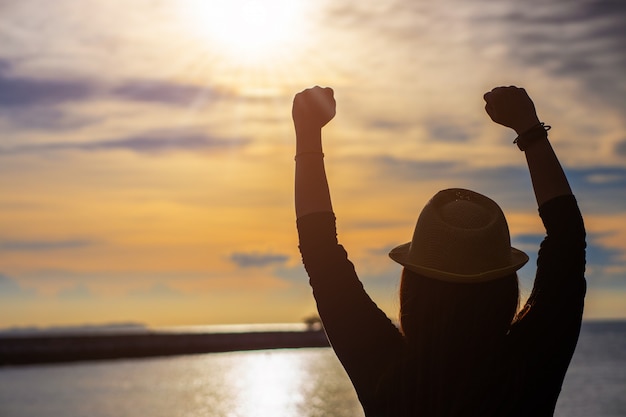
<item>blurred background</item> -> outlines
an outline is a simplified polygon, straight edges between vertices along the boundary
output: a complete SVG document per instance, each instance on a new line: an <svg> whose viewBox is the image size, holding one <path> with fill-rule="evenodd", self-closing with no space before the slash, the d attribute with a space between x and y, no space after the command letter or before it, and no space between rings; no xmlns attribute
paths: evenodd
<svg viewBox="0 0 626 417"><path fill-rule="evenodd" d="M0 2L0 328L130 322L159 326L249 323L299 322L316 311L297 249L292 190L294 139L290 115L292 95L311 85L333 86L338 104L337 118L324 130L326 161L341 242L345 245L368 291L390 317L396 317L399 267L386 258L388 249L410 239L417 214L434 192L447 187L472 188L497 200L508 216L514 244L534 256L521 273L524 295L531 290L535 254L543 234L522 153L513 145L514 131L493 124L483 111L483 93L498 85L523 85L535 101L541 120L553 126L549 136L566 169L585 216L589 241L587 319L626 317L626 65L626 3L619 1L408 1L203 0L61 1L24 0Z"/></svg>

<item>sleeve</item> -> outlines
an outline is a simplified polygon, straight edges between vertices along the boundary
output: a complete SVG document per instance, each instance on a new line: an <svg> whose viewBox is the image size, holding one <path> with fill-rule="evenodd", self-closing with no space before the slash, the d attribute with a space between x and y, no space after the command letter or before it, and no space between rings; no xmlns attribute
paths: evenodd
<svg viewBox="0 0 626 417"><path fill-rule="evenodd" d="M398 329L366 293L345 250L337 241L334 214L329 212L309 214L298 219L298 226L300 249L305 267L308 273L319 313L329 340L338 357L348 374L364 407L373 397L380 377L390 360L396 358L403 346L403 340Z"/></svg>
<svg viewBox="0 0 626 417"><path fill-rule="evenodd" d="M517 350L525 365L525 386L522 401L536 410L554 409L568 367L574 352L580 330L586 289L585 273L585 231L583 221L574 196L568 195L552 199L540 207L539 212L546 230L546 235L540 247L537 263L537 270L533 288L525 308L526 312L513 326L512 331Z"/></svg>
<svg viewBox="0 0 626 417"><path fill-rule="evenodd" d="M533 288L527 304L529 305L529 315L541 315L543 321L547 320L554 323L580 322L582 316L586 283L584 275L585 269L585 261L586 235L583 221L574 196L569 195L555 198L547 202L539 208L539 212L546 230L546 235L540 247L537 263L537 270Z"/></svg>

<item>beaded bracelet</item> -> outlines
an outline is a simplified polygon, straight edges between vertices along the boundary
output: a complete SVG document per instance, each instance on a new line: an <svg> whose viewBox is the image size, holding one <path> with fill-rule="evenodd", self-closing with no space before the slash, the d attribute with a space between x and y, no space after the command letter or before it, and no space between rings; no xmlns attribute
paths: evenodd
<svg viewBox="0 0 626 417"><path fill-rule="evenodd" d="M547 138L547 132L551 129L551 125L546 125L542 122L532 127L528 130L516 137L513 143L517 145L520 151L524 151L528 149L536 140L543 139Z"/></svg>

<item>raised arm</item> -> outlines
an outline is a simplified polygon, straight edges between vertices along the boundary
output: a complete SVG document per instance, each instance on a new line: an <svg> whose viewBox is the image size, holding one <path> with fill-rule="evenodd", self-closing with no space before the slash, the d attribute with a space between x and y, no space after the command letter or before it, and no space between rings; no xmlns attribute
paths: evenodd
<svg viewBox="0 0 626 417"><path fill-rule="evenodd" d="M405 345L399 330L367 294L343 246L339 244L324 165L322 150L321 129L335 116L335 102L331 88L314 87L297 94L294 100L292 113L296 132L296 149L295 202L300 250L326 334L339 359L346 370L368 415L373 414L369 409L377 405L378 380L389 370L389 358L397 358Z"/></svg>
<svg viewBox="0 0 626 417"><path fill-rule="evenodd" d="M539 206L556 197L572 194L569 184L561 166L547 138L547 131L540 122L533 103L525 89L511 86L509 87L498 87L483 95L486 102L485 109L493 121L504 126L514 129L518 135L518 145L525 153L537 202Z"/></svg>
<svg viewBox="0 0 626 417"><path fill-rule="evenodd" d="M295 206L297 219L305 215L317 212L333 212L323 159L321 129L334 117L336 105L333 95L333 90L329 88L322 88L317 86L298 93L295 97L293 103L292 113L296 134L296 150L295 159L296 163L295 178Z"/></svg>

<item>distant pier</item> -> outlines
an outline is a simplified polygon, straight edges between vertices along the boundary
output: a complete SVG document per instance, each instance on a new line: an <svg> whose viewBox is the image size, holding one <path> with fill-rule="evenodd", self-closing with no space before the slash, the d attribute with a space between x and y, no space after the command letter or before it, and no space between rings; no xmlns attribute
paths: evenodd
<svg viewBox="0 0 626 417"><path fill-rule="evenodd" d="M249 350L316 347L328 347L329 343L323 330L309 330L305 331L267 331L240 333L167 333L149 332L138 334L74 335L16 336L0 337L0 366L83 361L118 359L223 352Z"/></svg>

